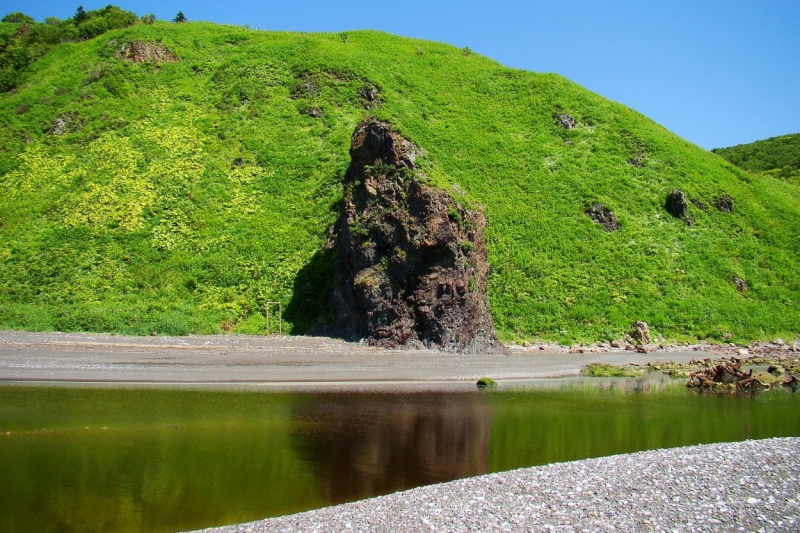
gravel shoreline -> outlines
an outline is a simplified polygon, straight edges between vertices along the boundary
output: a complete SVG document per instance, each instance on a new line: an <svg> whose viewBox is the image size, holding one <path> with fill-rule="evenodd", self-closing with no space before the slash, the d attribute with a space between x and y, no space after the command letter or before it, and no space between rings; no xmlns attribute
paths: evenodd
<svg viewBox="0 0 800 533"><path fill-rule="evenodd" d="M587 355L545 350L520 348L511 351L512 356L451 354L428 350L388 350L322 337L207 336L187 337L132 337L128 336L51 333L0 332L0 382L118 384L229 385L312 390L382 388L417 389L424 385L426 389L451 389L455 385L474 389L476 380L487 375L498 381L580 375L581 366L596 361L617 365L654 363L665 360L688 361L699 356L697 352L643 354L629 351Z"/></svg>
<svg viewBox="0 0 800 533"><path fill-rule="evenodd" d="M389 495L272 519L202 530L207 533L313 532L486 531L609 532L613 531L724 532L735 531L794 532L800 529L800 438L775 438L770 439L664 449L514 470L418 488Z"/></svg>
<svg viewBox="0 0 800 533"><path fill-rule="evenodd" d="M488 375L503 385L510 380L525 380L579 375L581 367L590 363L603 363L621 366L655 364L671 361L687 363L693 359L718 358L728 353L737 353L732 346L703 345L667 347L644 353L599 345L575 349L554 345L509 348L509 356L452 354L428 350L387 350L323 337L278 337L226 335L175 337L138 337L102 334L0 332L0 383L117 384L122 386L153 385L175 386L250 385L262 388L299 390L362 389L451 389L455 387L473 388L477 379ZM765 351L794 357L797 346L785 344L753 347L751 353L760 355Z"/></svg>

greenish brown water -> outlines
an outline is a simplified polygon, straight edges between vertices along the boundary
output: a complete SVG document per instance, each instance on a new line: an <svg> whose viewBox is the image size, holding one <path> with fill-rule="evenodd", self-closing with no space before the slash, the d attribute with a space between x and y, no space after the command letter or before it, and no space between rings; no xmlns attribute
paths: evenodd
<svg viewBox="0 0 800 533"><path fill-rule="evenodd" d="M527 466L663 447L780 436L800 436L799 396L781 390L755 396L717 396L687 391L679 381L611 380L551 380L530 388L487 392L365 393L275 393L241 390L0 386L0 531L75 532L147 531L151 532L185 530L285 514L457 478Z"/></svg>

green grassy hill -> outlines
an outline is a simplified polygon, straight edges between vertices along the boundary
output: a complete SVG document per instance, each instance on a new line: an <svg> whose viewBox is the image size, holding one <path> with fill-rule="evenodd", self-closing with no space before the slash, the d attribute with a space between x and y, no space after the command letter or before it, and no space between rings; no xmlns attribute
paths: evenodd
<svg viewBox="0 0 800 533"><path fill-rule="evenodd" d="M328 321L333 259L323 248L340 203L351 135L357 123L369 115L388 121L427 152L423 166L431 182L465 201L485 205L490 266L489 295L498 335L505 341L539 338L569 342L617 338L639 318L668 339L717 338L730 331L739 340L800 333L800 186L749 174L671 133L639 113L594 94L560 76L510 69L466 49L368 31L331 34L263 32L205 23L158 23L113 30L86 41L60 43L24 68L13 90L0 96L0 328L173 334L264 331L263 303L282 301L286 329L298 335ZM670 216L664 209L665 196L674 187L688 194L690 222ZM621 229L609 233L585 214L598 201L617 215ZM731 214L713 206L724 193L735 199ZM575 118L575 128L565 129L555 118L564 112ZM15 35L19 24L3 24L0 35ZM734 276L746 281L746 291L735 288ZM127 56L162 60L133 63Z"/></svg>
<svg viewBox="0 0 800 533"><path fill-rule="evenodd" d="M737 166L745 170L774 177L788 181L800 186L800 134L790 134L727 148L718 148L711 151Z"/></svg>

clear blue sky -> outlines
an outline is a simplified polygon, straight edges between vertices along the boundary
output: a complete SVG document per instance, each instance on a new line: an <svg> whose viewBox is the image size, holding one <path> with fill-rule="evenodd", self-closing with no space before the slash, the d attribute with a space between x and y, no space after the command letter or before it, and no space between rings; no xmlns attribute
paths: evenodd
<svg viewBox="0 0 800 533"><path fill-rule="evenodd" d="M226 0L120 0L114 4L138 14L153 13L161 20L171 19L181 9L189 19L258 27L271 30L328 31L375 29L401 35L466 46L507 66L534 71L558 73L604 96L638 110L688 140L708 149L744 143L777 135L800 132L800 0L747 1L677 0L600 1L569 0L489 2L485 0L368 2L333 0ZM110 0L0 0L0 15L20 10L41 21L47 16L70 17L81 2L86 10L106 6Z"/></svg>

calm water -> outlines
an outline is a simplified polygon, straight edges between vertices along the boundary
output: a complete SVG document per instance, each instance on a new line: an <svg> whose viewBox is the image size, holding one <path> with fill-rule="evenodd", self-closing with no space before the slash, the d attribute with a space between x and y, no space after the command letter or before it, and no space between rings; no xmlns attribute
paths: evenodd
<svg viewBox="0 0 800 533"><path fill-rule="evenodd" d="M536 387L506 391L461 393L279 393L233 390L199 390L0 386L0 531L70 532L175 531L232 523L300 511L451 479L527 466L663 447L777 436L800 436L800 394L777 391L753 397L704 395L685 390L680 381L660 380L551 381Z"/></svg>

